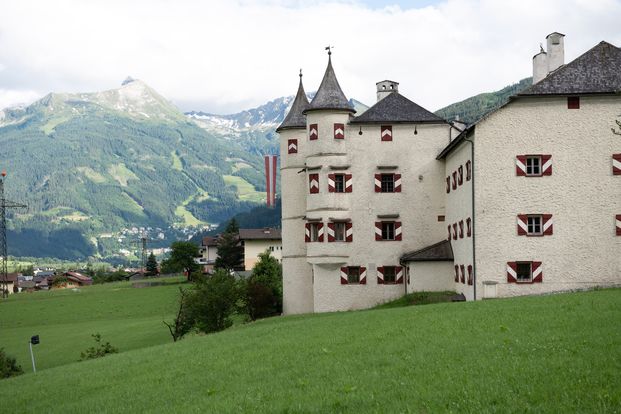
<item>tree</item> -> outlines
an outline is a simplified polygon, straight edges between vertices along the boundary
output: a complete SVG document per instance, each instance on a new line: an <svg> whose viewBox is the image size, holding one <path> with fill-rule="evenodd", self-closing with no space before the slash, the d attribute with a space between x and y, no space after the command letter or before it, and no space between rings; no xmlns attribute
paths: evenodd
<svg viewBox="0 0 621 414"><path fill-rule="evenodd" d="M225 270L219 269L211 276L204 278L198 278L188 298L187 304L190 317L193 321L194 326L200 331L207 333L220 331L225 329L232 325L230 317L233 314L239 295L235 279Z"/></svg>
<svg viewBox="0 0 621 414"><path fill-rule="evenodd" d="M181 339L193 329L194 323L192 316L188 308L190 293L188 290L184 290L180 286L179 291L180 291L179 306L177 314L174 321L171 324L165 321L163 322L168 328L172 337L174 342Z"/></svg>
<svg viewBox="0 0 621 414"><path fill-rule="evenodd" d="M251 320L282 314L282 269L280 264L267 250L259 255L259 261L256 263L251 276L248 280L245 286L245 300L247 313Z"/></svg>
<svg viewBox="0 0 621 414"><path fill-rule="evenodd" d="M169 259L163 261L162 266L162 273L171 273L183 271L187 273L188 277L199 269L199 265L195 262L195 258L199 256L199 249L197 245L191 242L176 241L171 244L171 253Z"/></svg>
<svg viewBox="0 0 621 414"><path fill-rule="evenodd" d="M146 275L149 276L156 276L158 273L158 264L155 256L152 251L148 258L146 264Z"/></svg>
<svg viewBox="0 0 621 414"><path fill-rule="evenodd" d="M232 219L228 224L224 232L220 236L218 240L217 254L218 256L215 262L215 269L223 269L229 272L240 266L243 260L243 247L239 245L239 228L235 219Z"/></svg>

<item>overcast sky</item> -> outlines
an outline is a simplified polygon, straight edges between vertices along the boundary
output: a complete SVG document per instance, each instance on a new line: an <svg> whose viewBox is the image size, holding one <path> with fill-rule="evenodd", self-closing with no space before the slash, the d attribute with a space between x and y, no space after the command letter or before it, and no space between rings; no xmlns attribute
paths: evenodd
<svg viewBox="0 0 621 414"><path fill-rule="evenodd" d="M549 33L557 31L565 34L566 63L604 40L621 47L621 0L446 0L291 1L93 0L0 0L0 107L31 102L50 92L84 92L116 88L128 74L144 81L184 110L201 110L214 113L231 113L254 107L278 97L296 93L299 68L303 69L306 91L317 90L327 62L324 46L333 45L333 62L338 79L346 95L371 105L375 100L375 82L386 79L397 81L402 94L432 111L479 93L496 90L532 74L532 58Z"/></svg>

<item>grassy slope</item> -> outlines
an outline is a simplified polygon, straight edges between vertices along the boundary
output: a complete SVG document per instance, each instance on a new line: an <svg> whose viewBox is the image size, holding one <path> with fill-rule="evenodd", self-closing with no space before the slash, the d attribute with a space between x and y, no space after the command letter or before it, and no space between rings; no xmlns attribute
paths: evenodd
<svg viewBox="0 0 621 414"><path fill-rule="evenodd" d="M357 312L276 318L202 337L192 337L180 342L55 368L2 381L0 399L10 402L12 412L438 412L454 411L569 412L615 411L621 406L621 328L621 289L571 294L469 303L445 304ZM45 398L32 398L24 389L45 389L52 384L62 384L62 389L72 391L69 398L65 392L45 392Z"/></svg>
<svg viewBox="0 0 621 414"><path fill-rule="evenodd" d="M104 339L123 351L166 343L172 340L162 321L172 319L175 309L178 293L177 279L169 279L170 285L139 289L132 288L128 281L85 288L79 291L63 290L12 295L7 301L0 302L0 347L4 347L6 352L16 357L25 370L31 370L28 341L32 335L39 334L41 339L41 345L35 347L37 367L41 370L78 361L81 352L94 344L91 334L100 333Z"/></svg>

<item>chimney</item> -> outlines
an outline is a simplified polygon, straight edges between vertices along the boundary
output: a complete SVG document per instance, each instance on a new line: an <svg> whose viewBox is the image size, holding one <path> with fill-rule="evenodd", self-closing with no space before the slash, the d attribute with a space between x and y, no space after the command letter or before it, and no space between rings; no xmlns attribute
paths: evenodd
<svg viewBox="0 0 621 414"><path fill-rule="evenodd" d="M564 64L564 36L566 35L557 32L553 32L546 37L547 42L548 66L548 73L549 73L557 69Z"/></svg>
<svg viewBox="0 0 621 414"><path fill-rule="evenodd" d="M542 51L533 57L533 78L532 83L535 84L537 83L547 76L548 72L548 68L547 53L544 51Z"/></svg>
<svg viewBox="0 0 621 414"><path fill-rule="evenodd" d="M394 92L398 92L398 87L399 83L393 81L387 80L376 83L377 91L377 100L378 102L382 99L389 95L389 94Z"/></svg>

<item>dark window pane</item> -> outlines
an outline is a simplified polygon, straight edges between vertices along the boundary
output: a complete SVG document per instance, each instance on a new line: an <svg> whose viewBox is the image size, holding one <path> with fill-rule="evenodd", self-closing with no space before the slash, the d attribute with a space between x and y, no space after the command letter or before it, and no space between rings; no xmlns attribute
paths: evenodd
<svg viewBox="0 0 621 414"><path fill-rule="evenodd" d="M521 263L517 263L517 280L520 281L530 281L531 279L531 263L529 262L523 262Z"/></svg>

